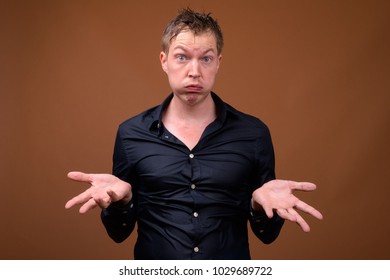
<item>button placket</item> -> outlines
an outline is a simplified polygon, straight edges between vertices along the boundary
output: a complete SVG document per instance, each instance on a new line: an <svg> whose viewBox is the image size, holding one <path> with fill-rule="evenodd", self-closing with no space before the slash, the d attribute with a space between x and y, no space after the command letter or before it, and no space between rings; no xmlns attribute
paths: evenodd
<svg viewBox="0 0 390 280"><path fill-rule="evenodd" d="M194 230L193 242L194 245L193 250L194 254L196 254L200 253L200 249L197 245L199 240L199 235L201 231L201 221L199 216L199 212L196 211L199 197L198 196L196 191L195 191L198 187L195 183L199 177L199 163L194 153L189 153L188 156L189 164L191 167L191 173L192 175L189 184L191 195L194 201L194 203L191 215L191 219L193 224Z"/></svg>

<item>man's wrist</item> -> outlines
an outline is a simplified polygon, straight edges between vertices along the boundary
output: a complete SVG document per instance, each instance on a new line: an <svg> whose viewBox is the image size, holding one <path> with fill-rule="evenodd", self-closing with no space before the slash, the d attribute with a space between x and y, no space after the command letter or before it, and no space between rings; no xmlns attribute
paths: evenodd
<svg viewBox="0 0 390 280"><path fill-rule="evenodd" d="M251 215L254 216L260 215L264 215L266 214L262 206L254 201L252 197L251 202Z"/></svg>
<svg viewBox="0 0 390 280"><path fill-rule="evenodd" d="M112 210L120 210L120 211L125 209L129 209L133 208L133 200L131 199L129 200L122 200L111 203L107 208L107 209L111 211Z"/></svg>

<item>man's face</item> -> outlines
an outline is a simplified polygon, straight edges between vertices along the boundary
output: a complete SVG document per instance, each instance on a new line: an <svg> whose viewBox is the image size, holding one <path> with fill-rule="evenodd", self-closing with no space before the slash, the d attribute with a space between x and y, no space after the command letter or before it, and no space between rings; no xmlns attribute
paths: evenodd
<svg viewBox="0 0 390 280"><path fill-rule="evenodd" d="M217 54L217 48L215 36L209 32L196 35L191 31L182 31L176 38L172 40L168 54L161 52L160 59L163 70L167 73L169 82L174 94L189 104L195 104L209 94L214 84L215 78L219 68L222 56Z"/></svg>

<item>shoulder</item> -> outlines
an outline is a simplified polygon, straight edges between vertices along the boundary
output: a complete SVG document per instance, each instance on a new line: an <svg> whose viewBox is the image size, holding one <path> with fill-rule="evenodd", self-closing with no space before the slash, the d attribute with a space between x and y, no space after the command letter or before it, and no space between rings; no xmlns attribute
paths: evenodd
<svg viewBox="0 0 390 280"><path fill-rule="evenodd" d="M153 124L154 122L158 121L159 113L158 114L159 108L161 106L155 106L127 119L121 123L119 125L118 131L124 133L124 132L128 132L136 130L149 130Z"/></svg>
<svg viewBox="0 0 390 280"><path fill-rule="evenodd" d="M227 126L231 125L235 127L239 126L244 128L265 131L269 130L266 124L257 117L243 112L238 110L234 107L221 99L216 93L212 92L213 98L216 104L217 110L219 117Z"/></svg>
<svg viewBox="0 0 390 280"><path fill-rule="evenodd" d="M173 97L172 92L161 104L150 108L137 115L134 116L126 120L119 125L119 130L139 129L140 130L152 130L156 129L161 117L162 111L166 108Z"/></svg>
<svg viewBox="0 0 390 280"><path fill-rule="evenodd" d="M258 131L269 133L269 129L267 125L259 118L255 116L248 114L238 110L232 106L226 103L225 103L227 114L227 118L229 121L238 122L241 126L245 126L247 128L252 128Z"/></svg>

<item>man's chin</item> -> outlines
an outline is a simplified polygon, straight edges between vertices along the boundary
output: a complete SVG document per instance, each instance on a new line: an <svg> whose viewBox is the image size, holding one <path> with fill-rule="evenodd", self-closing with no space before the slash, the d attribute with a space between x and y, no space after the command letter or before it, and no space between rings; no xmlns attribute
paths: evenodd
<svg viewBox="0 0 390 280"><path fill-rule="evenodd" d="M181 99L184 101L189 105L195 105L205 99L208 94L203 92L185 92L181 94Z"/></svg>

